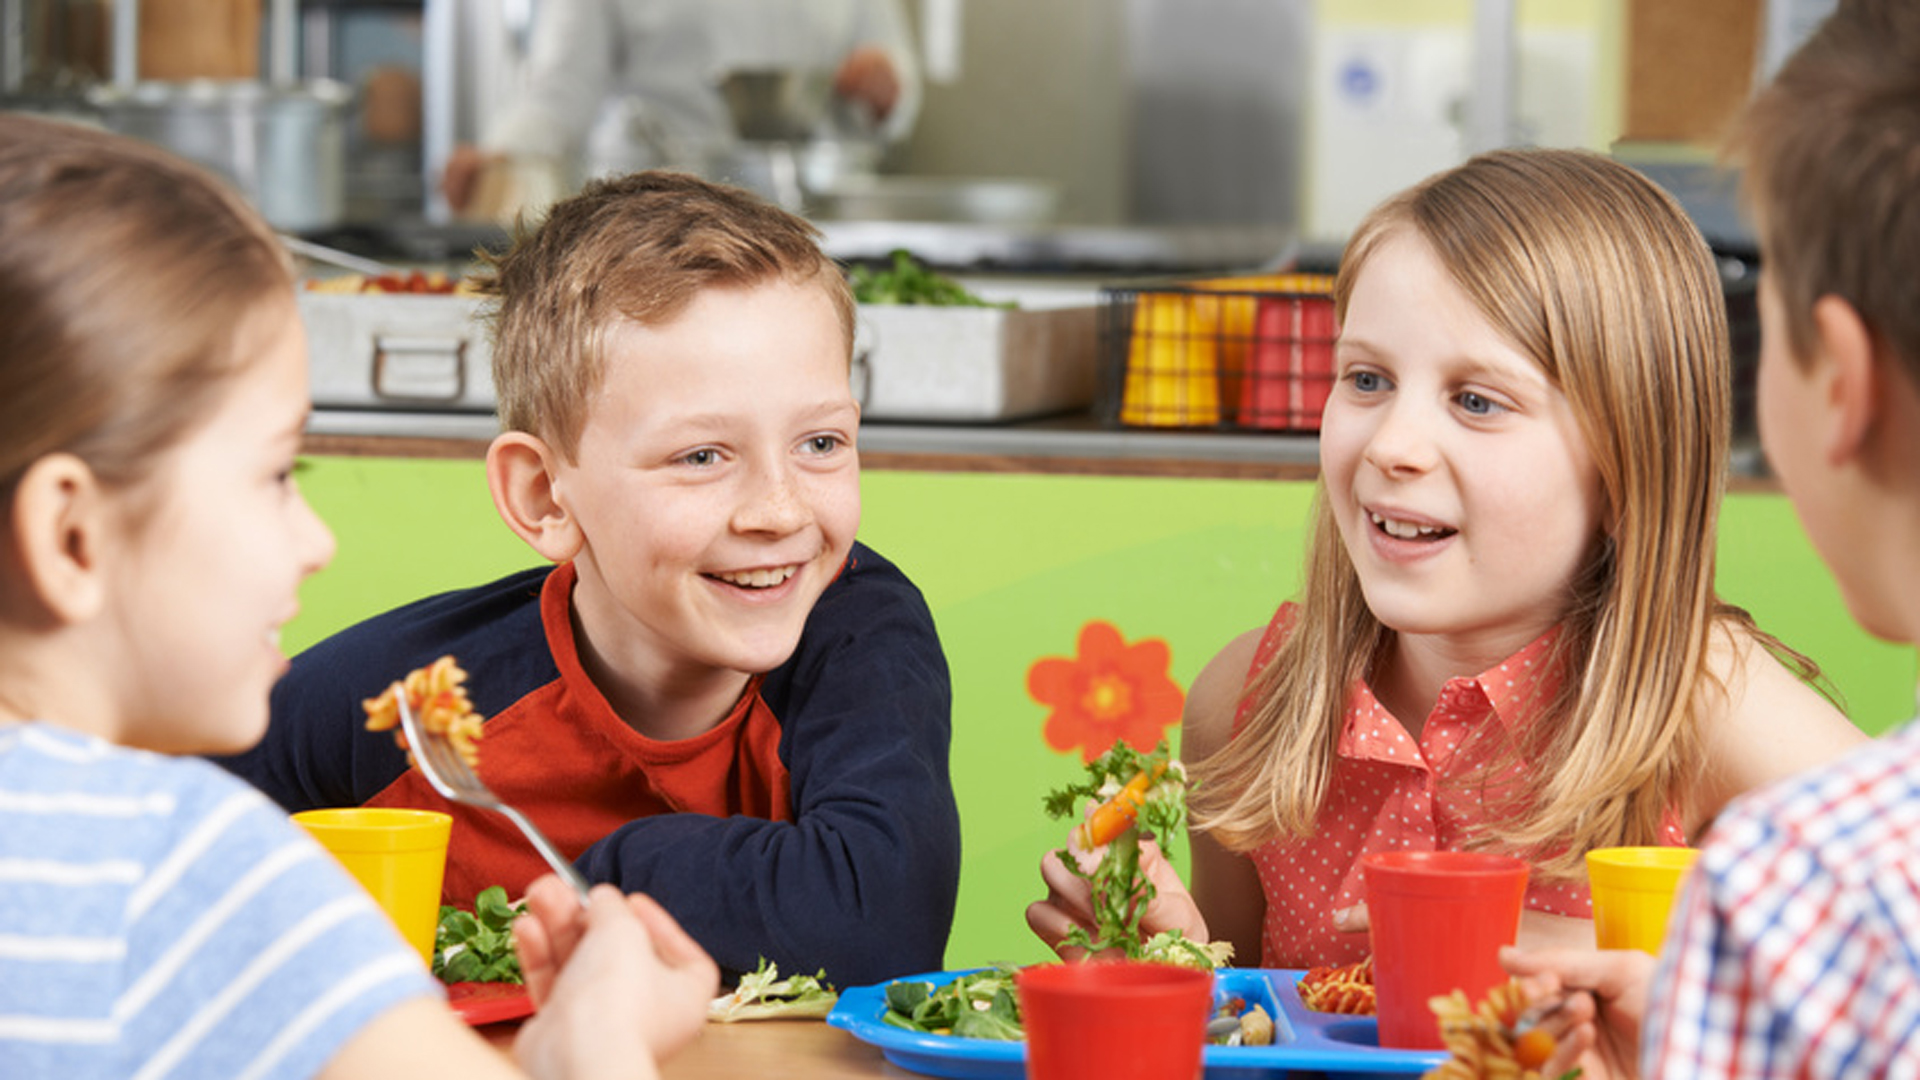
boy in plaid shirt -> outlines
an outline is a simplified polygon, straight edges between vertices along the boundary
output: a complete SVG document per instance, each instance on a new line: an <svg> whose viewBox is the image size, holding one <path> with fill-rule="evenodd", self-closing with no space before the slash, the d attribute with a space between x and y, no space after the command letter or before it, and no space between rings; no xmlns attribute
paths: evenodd
<svg viewBox="0 0 1920 1080"><path fill-rule="evenodd" d="M1920 7L1910 0L1845 0L1748 107L1732 146L1758 228L1763 260L1759 418L1766 455L1858 622L1887 640L1920 642L1920 218ZM1567 1012L1574 1028L1543 1075L1557 1075L1583 1049L1587 1079L1633 1072L1660 1077L1871 1077L1920 1073L1920 722L1846 757L1734 803L1719 819L1683 894L1659 961L1634 953L1509 953L1508 968L1544 986L1588 988Z"/></svg>

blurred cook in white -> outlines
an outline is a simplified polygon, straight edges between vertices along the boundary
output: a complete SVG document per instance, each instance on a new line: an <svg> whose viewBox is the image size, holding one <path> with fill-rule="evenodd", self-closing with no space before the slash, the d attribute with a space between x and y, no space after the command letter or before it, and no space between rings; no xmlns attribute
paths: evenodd
<svg viewBox="0 0 1920 1080"><path fill-rule="evenodd" d="M486 189L508 183L514 162L579 163L587 156L589 133L606 138L602 108L612 102L627 111L612 124L616 136L640 143L630 164L695 167L736 136L718 82L730 72L807 69L830 72L839 114L883 141L896 141L910 131L919 107L920 76L901 0L541 0L536 8L525 91L494 120L478 145L455 147L443 172L442 189L454 211L488 214L514 197Z"/></svg>

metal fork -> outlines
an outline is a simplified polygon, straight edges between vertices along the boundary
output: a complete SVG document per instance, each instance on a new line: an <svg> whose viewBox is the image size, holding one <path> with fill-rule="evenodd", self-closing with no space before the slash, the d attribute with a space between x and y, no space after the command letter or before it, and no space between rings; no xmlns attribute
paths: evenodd
<svg viewBox="0 0 1920 1080"><path fill-rule="evenodd" d="M1523 1011L1515 1020L1512 1025L1504 1030L1505 1036L1510 1040L1516 1039L1541 1023L1562 1011L1578 996L1592 996L1590 992L1584 989L1576 989L1556 999L1531 1006Z"/></svg>
<svg viewBox="0 0 1920 1080"><path fill-rule="evenodd" d="M404 686L395 683L394 694L402 727L420 770L434 789L448 800L499 812L514 823L561 879L573 887L582 905L588 904L589 885L572 864L522 812L500 800L476 774L446 733L428 731L411 709Z"/></svg>

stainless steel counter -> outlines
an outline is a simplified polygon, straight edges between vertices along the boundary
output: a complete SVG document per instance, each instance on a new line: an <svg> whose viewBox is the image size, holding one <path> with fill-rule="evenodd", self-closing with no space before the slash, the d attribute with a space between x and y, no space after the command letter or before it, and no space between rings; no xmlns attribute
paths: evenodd
<svg viewBox="0 0 1920 1080"><path fill-rule="evenodd" d="M893 250L905 248L924 261L945 271L1035 274L1069 273L1115 276L1170 275L1247 270L1284 265L1297 254L1297 234L1284 226L1164 226L1063 224L1036 225L862 220L817 220L827 254L842 261L884 261ZM397 220L380 225L346 227L315 239L355 254L416 265L458 269L476 248L501 249L508 243L507 231L491 224L442 224Z"/></svg>
<svg viewBox="0 0 1920 1080"><path fill-rule="evenodd" d="M882 221L820 221L824 249L832 256L843 261L884 260L893 249L907 249L924 261L948 271L1009 271L1021 273L1082 273L1144 275L1209 273L1289 266L1297 254L1296 234L1290 228L1262 226L1180 226L1174 227L1077 225L1015 226L963 223Z"/></svg>
<svg viewBox="0 0 1920 1080"><path fill-rule="evenodd" d="M1313 435L1297 434L1115 429L1099 425L1087 414L1078 414L1002 424L964 425L867 422L859 434L864 465L876 469L1203 476L1291 479L1313 478L1318 473L1318 441ZM321 409L313 413L306 428L309 452L328 454L479 458L499 428L491 413ZM1730 488L1734 490L1772 490L1776 488L1758 446L1748 438L1735 441Z"/></svg>
<svg viewBox="0 0 1920 1080"><path fill-rule="evenodd" d="M1136 474L1247 476L1312 476L1317 470L1317 439L1310 435L1192 431L1117 430L1098 425L1089 415L1079 414L1003 424L963 425L868 422L861 427L860 448L868 467L956 471L1106 472ZM493 415L483 413L321 409L313 413L306 431L316 451L392 455L479 456L498 429Z"/></svg>

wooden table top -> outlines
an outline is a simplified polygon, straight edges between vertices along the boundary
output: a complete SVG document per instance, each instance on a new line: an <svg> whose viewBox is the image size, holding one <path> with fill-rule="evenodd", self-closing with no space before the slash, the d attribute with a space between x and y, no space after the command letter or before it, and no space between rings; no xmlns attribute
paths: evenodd
<svg viewBox="0 0 1920 1080"><path fill-rule="evenodd" d="M710 1023L691 1047L662 1067L663 1080L736 1080L741 1077L764 1076L795 1080L837 1077L913 1077L918 1075L887 1063L879 1049L819 1020L770 1020L726 1024Z"/></svg>
<svg viewBox="0 0 1920 1080"><path fill-rule="evenodd" d="M783 1080L839 1080L843 1078L881 1077L902 1080L919 1075L887 1063L879 1049L819 1020L767 1020L725 1024L708 1023L700 1037L686 1050L661 1067L662 1080L738 1080L743 1077L779 1077ZM506 1051L517 1028L516 1023L491 1024L478 1029L492 1044Z"/></svg>

